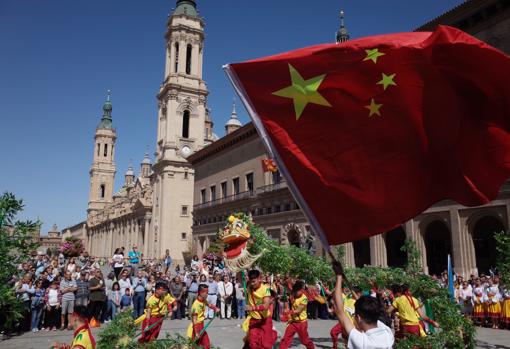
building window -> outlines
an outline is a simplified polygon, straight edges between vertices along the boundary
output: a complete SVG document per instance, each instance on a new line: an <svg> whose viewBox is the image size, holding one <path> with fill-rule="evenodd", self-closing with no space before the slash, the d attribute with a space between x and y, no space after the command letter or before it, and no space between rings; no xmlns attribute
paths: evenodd
<svg viewBox="0 0 510 349"><path fill-rule="evenodd" d="M185 110L183 114L183 120L182 133L182 137L185 138L189 138L189 128L190 116L190 112L189 110Z"/></svg>
<svg viewBox="0 0 510 349"><path fill-rule="evenodd" d="M206 201L206 189L201 189L201 203L205 203Z"/></svg>
<svg viewBox="0 0 510 349"><path fill-rule="evenodd" d="M192 53L192 48L191 44L189 44L187 45L186 56L186 74L191 74L191 63L192 57L191 59Z"/></svg>
<svg viewBox="0 0 510 349"><path fill-rule="evenodd" d="M100 197L102 200L105 196L105 186L106 185L102 184L100 186Z"/></svg>
<svg viewBox="0 0 510 349"><path fill-rule="evenodd" d="M281 211L281 207L280 205L276 205L275 207L274 205L274 213L277 213Z"/></svg>
<svg viewBox="0 0 510 349"><path fill-rule="evenodd" d="M187 233L183 232L181 234L181 240L186 240L187 238Z"/></svg>
<svg viewBox="0 0 510 349"><path fill-rule="evenodd" d="M188 216L188 206L184 205L185 206L181 206L181 216Z"/></svg>
<svg viewBox="0 0 510 349"><path fill-rule="evenodd" d="M227 196L227 182L223 182L219 185L221 185L221 197L224 198Z"/></svg>
<svg viewBox="0 0 510 349"><path fill-rule="evenodd" d="M271 214L272 212L272 208L271 207L267 207L266 210L266 214Z"/></svg>
<svg viewBox="0 0 510 349"><path fill-rule="evenodd" d="M175 61L174 72L177 73L178 71L179 52L179 43L176 42L175 45Z"/></svg>
<svg viewBox="0 0 510 349"><path fill-rule="evenodd" d="M290 211L291 210L291 206L290 203L286 203L288 204L285 204L285 211Z"/></svg>
<svg viewBox="0 0 510 349"><path fill-rule="evenodd" d="M248 173L250 174L246 174L246 187L247 191L252 192L253 192L254 188L253 177L254 176L253 173Z"/></svg>
<svg viewBox="0 0 510 349"><path fill-rule="evenodd" d="M233 195L235 195L239 194L240 190L240 187L239 178L237 177L232 180L233 182Z"/></svg>
<svg viewBox="0 0 510 349"><path fill-rule="evenodd" d="M104 144L104 157L106 157L108 152L108 144Z"/></svg>
<svg viewBox="0 0 510 349"><path fill-rule="evenodd" d="M100 143L98 143L97 146L97 155L99 158L100 154Z"/></svg>
<svg viewBox="0 0 510 349"><path fill-rule="evenodd" d="M188 171L185 171L184 174L184 179L188 179Z"/></svg>
<svg viewBox="0 0 510 349"><path fill-rule="evenodd" d="M216 199L216 186L212 186L210 187L211 201L217 200Z"/></svg>

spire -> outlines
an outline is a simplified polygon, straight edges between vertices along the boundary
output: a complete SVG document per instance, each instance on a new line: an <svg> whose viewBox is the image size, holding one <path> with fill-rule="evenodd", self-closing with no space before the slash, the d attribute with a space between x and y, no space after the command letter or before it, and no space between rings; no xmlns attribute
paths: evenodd
<svg viewBox="0 0 510 349"><path fill-rule="evenodd" d="M234 96L233 102L232 113L230 118L225 125L225 127L227 134L228 134L236 130L241 127L242 127L242 125L237 116L236 107L236 100Z"/></svg>
<svg viewBox="0 0 510 349"><path fill-rule="evenodd" d="M110 100L111 95L111 91L109 89L107 92L107 99L104 104L103 107L103 115L100 123L97 128L104 129L112 129L112 119L111 115L112 111L112 104Z"/></svg>
<svg viewBox="0 0 510 349"><path fill-rule="evenodd" d="M144 155L144 157L142 161L142 164L147 164L151 165L152 164L148 153L147 151Z"/></svg>
<svg viewBox="0 0 510 349"><path fill-rule="evenodd" d="M176 3L176 8L173 14L174 15L184 15L192 17L198 17L196 1L194 0L177 0Z"/></svg>
<svg viewBox="0 0 510 349"><path fill-rule="evenodd" d="M125 176L133 176L135 175L132 162L132 159L130 159L130 161L128 169L125 174Z"/></svg>
<svg viewBox="0 0 510 349"><path fill-rule="evenodd" d="M342 9L340 12L340 27L336 34L336 42L338 43L342 43L348 41L350 37L348 32L344 24L344 12Z"/></svg>

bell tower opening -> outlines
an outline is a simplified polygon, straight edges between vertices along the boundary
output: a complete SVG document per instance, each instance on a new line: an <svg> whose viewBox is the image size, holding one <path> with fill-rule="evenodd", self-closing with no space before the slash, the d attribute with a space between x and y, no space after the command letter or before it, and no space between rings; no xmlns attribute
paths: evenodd
<svg viewBox="0 0 510 349"><path fill-rule="evenodd" d="M186 74L190 75L191 74L192 58L192 48L191 44L189 44L187 45L186 54Z"/></svg>
<svg viewBox="0 0 510 349"><path fill-rule="evenodd" d="M182 136L184 138L189 138L189 130L190 116L190 112L189 110L185 110L183 114Z"/></svg>

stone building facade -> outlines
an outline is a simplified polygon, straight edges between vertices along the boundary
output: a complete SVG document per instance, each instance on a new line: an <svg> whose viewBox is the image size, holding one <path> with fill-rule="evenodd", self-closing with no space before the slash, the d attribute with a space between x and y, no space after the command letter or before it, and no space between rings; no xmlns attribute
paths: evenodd
<svg viewBox="0 0 510 349"><path fill-rule="evenodd" d="M283 178L262 171L261 160L268 156L253 126L248 124L188 158L195 171L195 185L193 215L193 239L196 252L200 254L205 251L230 213L238 211L251 212L255 222L263 226L272 237L280 242L302 246L314 239L309 224L290 193ZM420 251L422 265L426 273L438 274L446 269L447 255L451 253L455 272L464 275L487 273L495 262L495 244L493 233L509 229L510 205L510 184L506 183L501 189L498 198L487 205L467 208L448 200L437 203L418 216L406 222L399 228L370 238L345 245L347 266L375 265L380 266L402 266L408 257L400 249L407 238L413 239ZM455 26L487 42L508 54L510 50L510 2L503 0L469 0L417 29L427 31L440 24ZM349 38L343 22L343 12L341 26L336 40L341 43ZM316 254L324 253L320 245L315 241Z"/></svg>
<svg viewBox="0 0 510 349"><path fill-rule="evenodd" d="M158 93L158 124L154 165L146 153L137 176L131 166L127 169L123 186L115 193L114 180L116 172L115 155L117 134L113 124L112 113L113 109L109 94L103 108L103 115L95 133L92 165L90 171L90 184L87 220L64 229L65 235L82 237L92 255L100 257L111 257L116 247L124 247L127 251L134 245L138 245L145 258L161 258L167 248L176 263L182 263L189 249L191 235L194 171L186 159L189 155L211 143L218 138L213 132L213 124L206 104L208 92L206 84L202 77L205 21L198 14L195 0L177 0L175 9L168 18L166 35L166 54L164 78Z"/></svg>
<svg viewBox="0 0 510 349"><path fill-rule="evenodd" d="M38 251L45 253L49 250L54 251L60 247L63 240L63 237L56 224L55 223L45 237L39 234L38 244L39 243Z"/></svg>

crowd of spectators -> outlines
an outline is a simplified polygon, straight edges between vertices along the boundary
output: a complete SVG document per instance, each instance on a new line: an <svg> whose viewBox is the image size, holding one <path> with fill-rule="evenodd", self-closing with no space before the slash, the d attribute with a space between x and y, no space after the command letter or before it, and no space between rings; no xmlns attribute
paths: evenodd
<svg viewBox="0 0 510 349"><path fill-rule="evenodd" d="M172 319L189 319L191 306L196 298L199 284L207 284L209 292L207 302L220 308L220 317L224 319L240 319L245 317L246 298L243 275L231 272L219 257L212 255L200 259L195 255L187 266L174 265L168 249L162 259L144 259L135 245L127 253L123 247L117 249L110 259L97 259L85 252L78 257L66 258L62 255L49 257L40 251L32 260L19 266L18 275L14 275L12 281L16 294L24 308L23 317L14 328L0 328L4 334L28 331L52 331L70 329L69 315L73 313L75 306L86 306L92 323L108 323L120 312L130 311L135 319L143 314L147 299L153 294L156 282L166 282L172 295L177 301L176 309L172 315ZM455 284L455 301L461 305L463 313L481 325L503 328L510 326L510 292L500 289L498 276L483 276L478 277L472 276L468 281L457 276ZM305 293L308 299L307 313L309 319L330 319L335 317L328 301L331 297L331 288L319 283L306 285ZM289 291L295 281L291 278L267 276L263 279L271 288L274 296L273 319L281 322L287 304ZM379 298L382 305L389 307L393 300L392 289L378 289L364 292ZM354 298L363 292L356 287L346 292ZM443 276L436 278L439 283L446 288L447 284ZM206 314L209 319L215 315L211 308ZM492 306L497 302L499 307Z"/></svg>

